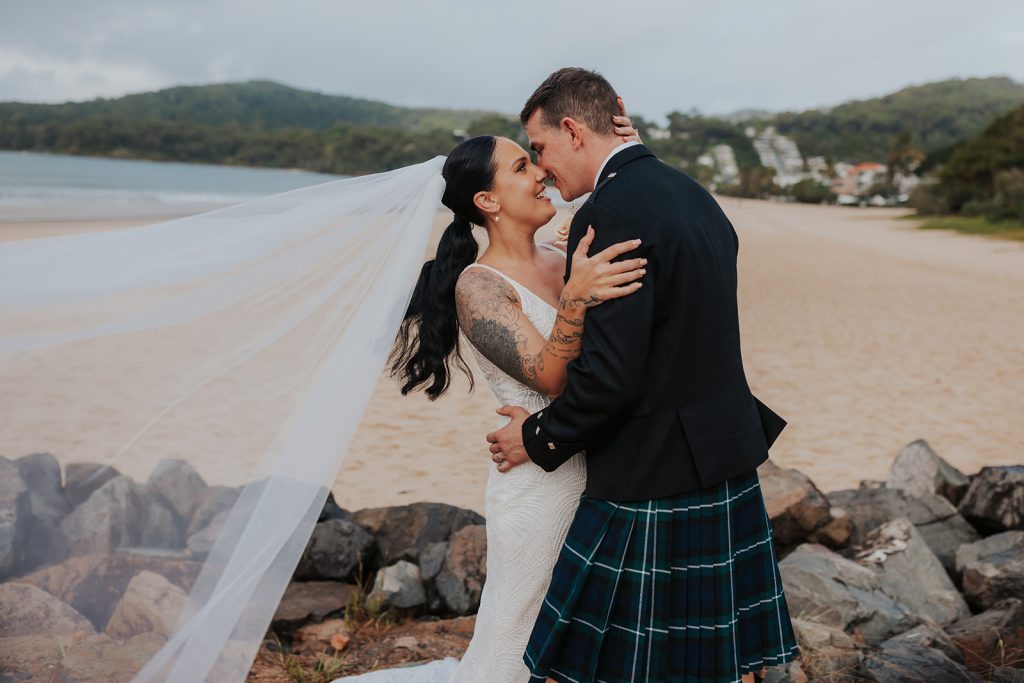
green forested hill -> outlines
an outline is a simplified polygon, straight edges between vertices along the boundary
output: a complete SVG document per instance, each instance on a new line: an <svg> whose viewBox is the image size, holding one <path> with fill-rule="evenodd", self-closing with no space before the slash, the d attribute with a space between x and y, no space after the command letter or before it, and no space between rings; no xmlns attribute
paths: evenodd
<svg viewBox="0 0 1024 683"><path fill-rule="evenodd" d="M406 108L369 100L305 91L269 81L248 82L197 86L182 86L116 98L57 104L0 103L0 122L19 118L33 123L65 124L88 119L181 122L212 126L237 125L266 129L287 128L306 128L323 131L339 123L362 124L401 128L415 132L436 129L465 128L472 121L489 113L480 111Z"/></svg>
<svg viewBox="0 0 1024 683"><path fill-rule="evenodd" d="M793 138L805 155L823 155L838 159L886 161L894 140L901 131L909 131L913 145L926 152L936 151L977 134L996 117L1024 102L1024 86L1006 77L946 80L907 88L883 97L846 103L830 109L778 114L773 121L779 131Z"/></svg>

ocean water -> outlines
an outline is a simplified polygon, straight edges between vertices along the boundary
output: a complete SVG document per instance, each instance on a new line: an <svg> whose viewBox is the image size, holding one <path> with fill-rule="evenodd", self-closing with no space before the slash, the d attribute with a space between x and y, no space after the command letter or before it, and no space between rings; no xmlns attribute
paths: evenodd
<svg viewBox="0 0 1024 683"><path fill-rule="evenodd" d="M0 152L0 221L37 221L174 216L186 215L238 203L259 197L335 180L344 176L273 169L258 169L169 162L157 162L15 152Z"/></svg>

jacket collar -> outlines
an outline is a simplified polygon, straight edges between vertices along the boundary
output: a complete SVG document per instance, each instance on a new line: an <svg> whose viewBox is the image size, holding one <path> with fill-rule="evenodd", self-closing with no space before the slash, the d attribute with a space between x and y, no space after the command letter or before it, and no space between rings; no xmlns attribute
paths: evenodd
<svg viewBox="0 0 1024 683"><path fill-rule="evenodd" d="M641 144L631 146L612 155L601 172L597 184L599 185L613 174L617 173L621 168L628 164L641 158L654 156L652 152L645 146Z"/></svg>

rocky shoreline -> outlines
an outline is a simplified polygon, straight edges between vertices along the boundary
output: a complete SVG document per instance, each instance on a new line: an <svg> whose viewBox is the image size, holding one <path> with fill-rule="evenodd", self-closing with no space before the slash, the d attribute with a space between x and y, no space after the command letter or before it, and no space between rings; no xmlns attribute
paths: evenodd
<svg viewBox="0 0 1024 683"><path fill-rule="evenodd" d="M864 481L858 488L823 493L802 473L766 462L759 470L786 593L803 655L800 661L770 671L769 681L1024 681L1024 465L996 466L966 476L934 453L925 441L916 441L899 451L886 482ZM218 531L241 489L208 485L185 460L163 460L143 484L99 464L68 463L63 469L55 456L39 452L14 460L0 459L0 681L126 681L167 639ZM249 681L321 681L376 668L461 654L468 642L486 574L486 521L476 512L434 502L346 512L329 496L250 672Z"/></svg>

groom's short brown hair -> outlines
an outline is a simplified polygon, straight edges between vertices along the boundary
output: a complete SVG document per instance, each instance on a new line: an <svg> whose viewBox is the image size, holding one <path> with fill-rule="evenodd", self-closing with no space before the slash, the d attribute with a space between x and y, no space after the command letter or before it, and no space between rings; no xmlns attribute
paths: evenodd
<svg viewBox="0 0 1024 683"><path fill-rule="evenodd" d="M541 109L541 120L547 127L559 128L564 117L581 120L592 130L600 135L614 135L612 117L619 114L616 93L608 81L598 73L575 67L569 67L556 70L540 85L526 103L520 114L521 123L525 126L527 121L537 110Z"/></svg>

